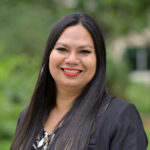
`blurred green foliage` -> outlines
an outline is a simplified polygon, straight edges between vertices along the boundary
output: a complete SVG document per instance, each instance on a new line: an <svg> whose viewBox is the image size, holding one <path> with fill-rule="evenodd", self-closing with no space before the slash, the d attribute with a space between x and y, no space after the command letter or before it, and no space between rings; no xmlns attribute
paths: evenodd
<svg viewBox="0 0 150 150"><path fill-rule="evenodd" d="M150 4L149 0L109 0L58 0L21 0L23 1L15 0L12 1L8 0L1 0L0 3L0 75L0 149L5 150L9 149L12 140L14 135L17 118L22 109L28 104L32 95L37 77L41 60L45 47L46 41L52 26L61 16L73 11L85 11L95 18L101 27L108 42L107 43L116 37L126 34L132 30L139 30L149 25ZM141 112L150 112L150 104L148 100L150 96L149 92L150 88L143 85L139 85L129 82L127 75L129 70L125 61L118 63L114 62L108 54L107 87L110 92L115 95L133 102Z"/></svg>
<svg viewBox="0 0 150 150"><path fill-rule="evenodd" d="M147 150L149 150L150 148L150 129L146 129L146 133L148 138L148 143L149 141L148 146Z"/></svg>
<svg viewBox="0 0 150 150"><path fill-rule="evenodd" d="M125 93L126 96L128 100L129 101L135 104L138 110L142 113L150 113L150 85L146 85L142 83L134 83L130 82L127 87Z"/></svg>
<svg viewBox="0 0 150 150"><path fill-rule="evenodd" d="M129 83L128 76L127 76L129 72L129 68L127 62L125 60L119 61L119 64L118 61L114 61L114 59L112 59L109 53L109 51L106 53L108 53L107 58L107 72L106 87L108 90L112 95L115 95L124 99L126 99L126 95L125 91Z"/></svg>

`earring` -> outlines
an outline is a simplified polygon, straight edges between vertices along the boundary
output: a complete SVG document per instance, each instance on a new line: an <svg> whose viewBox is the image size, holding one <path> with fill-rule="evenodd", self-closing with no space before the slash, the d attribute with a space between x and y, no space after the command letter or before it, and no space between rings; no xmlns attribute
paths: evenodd
<svg viewBox="0 0 150 150"><path fill-rule="evenodd" d="M41 75L43 72L43 68L42 66L40 73Z"/></svg>

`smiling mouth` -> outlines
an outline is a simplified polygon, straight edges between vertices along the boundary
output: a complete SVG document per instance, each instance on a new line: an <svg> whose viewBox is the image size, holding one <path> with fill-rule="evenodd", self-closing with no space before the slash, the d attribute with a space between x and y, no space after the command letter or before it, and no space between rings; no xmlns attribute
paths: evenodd
<svg viewBox="0 0 150 150"><path fill-rule="evenodd" d="M72 77L78 76L78 75L83 71L79 69L65 68L61 68L61 69L65 75Z"/></svg>

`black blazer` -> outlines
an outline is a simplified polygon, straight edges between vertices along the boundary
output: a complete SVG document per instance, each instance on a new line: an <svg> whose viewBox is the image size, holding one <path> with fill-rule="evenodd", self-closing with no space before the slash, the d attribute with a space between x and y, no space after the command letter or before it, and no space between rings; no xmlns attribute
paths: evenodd
<svg viewBox="0 0 150 150"><path fill-rule="evenodd" d="M113 98L111 101L109 100L104 99L98 113L96 121L96 128L92 135L91 136L88 148L88 150L146 150L147 148L148 142L143 126L141 119L137 110L133 104L117 98ZM24 117L26 110L24 110L20 115L18 121L16 131L20 122Z"/></svg>

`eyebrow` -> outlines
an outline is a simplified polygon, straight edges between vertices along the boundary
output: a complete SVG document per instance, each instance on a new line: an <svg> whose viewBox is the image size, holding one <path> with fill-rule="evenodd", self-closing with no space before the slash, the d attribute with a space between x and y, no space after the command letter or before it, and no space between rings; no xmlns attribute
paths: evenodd
<svg viewBox="0 0 150 150"><path fill-rule="evenodd" d="M79 46L79 48L92 48L93 49L95 47L88 45L82 45L84 46Z"/></svg>
<svg viewBox="0 0 150 150"><path fill-rule="evenodd" d="M61 42L57 42L59 43L56 43L56 45L61 45L67 48L69 48L71 47L66 44ZM90 45L83 45L78 47L79 48L90 48L94 49L94 47Z"/></svg>

